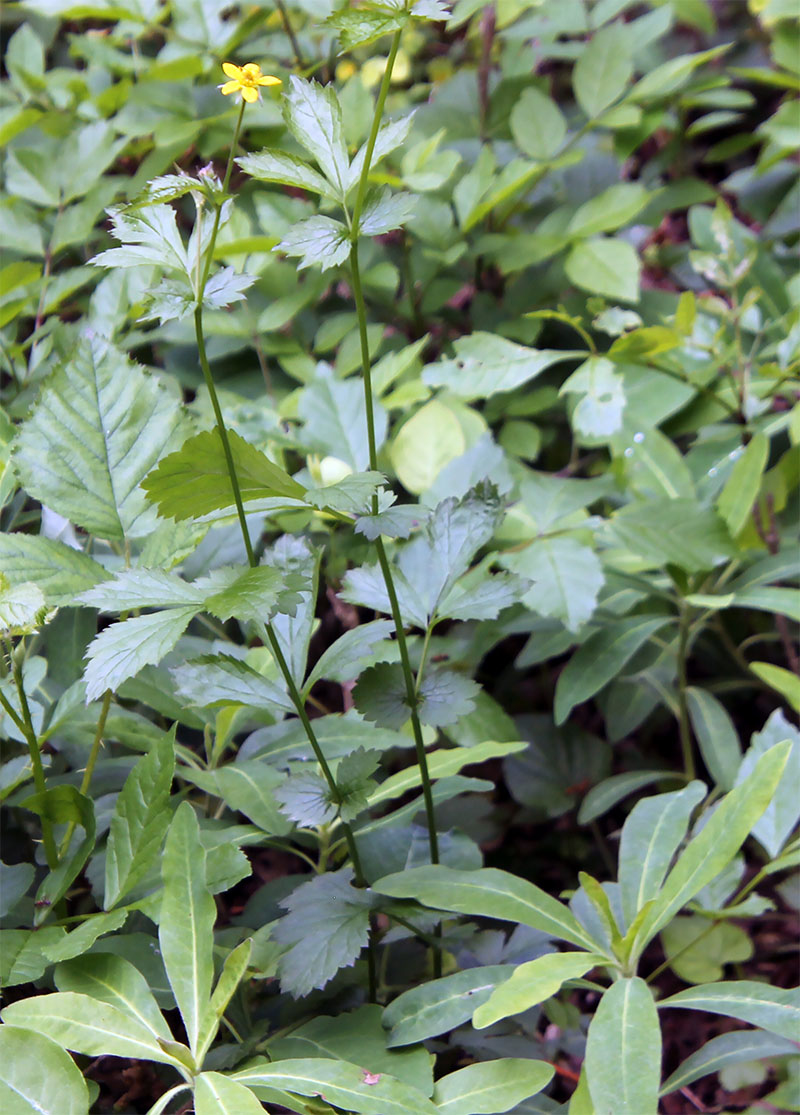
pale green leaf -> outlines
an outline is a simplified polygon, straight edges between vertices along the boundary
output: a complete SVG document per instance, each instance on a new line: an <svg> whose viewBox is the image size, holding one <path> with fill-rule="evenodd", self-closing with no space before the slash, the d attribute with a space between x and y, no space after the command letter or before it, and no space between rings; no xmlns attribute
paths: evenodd
<svg viewBox="0 0 800 1115"><path fill-rule="evenodd" d="M108 575L102 566L84 553L56 540L20 532L16 533L0 533L0 567L12 585L33 581L44 594L47 604L53 606L65 606L73 602L75 595L104 579Z"/></svg>
<svg viewBox="0 0 800 1115"><path fill-rule="evenodd" d="M752 833L761 843L773 860L777 857L800 819L800 806L797 791L800 786L800 731L788 721L780 710L776 710L768 719L762 731L753 735L750 746L741 762L735 781L737 786L746 780L754 768L759 758L778 742L789 741L791 748L784 773L767 808L752 828Z"/></svg>
<svg viewBox="0 0 800 1115"><path fill-rule="evenodd" d="M432 779L449 777L459 772L463 767L496 758L500 758L525 750L526 744L522 741L501 742L485 741L473 746L444 749L440 748L428 756L428 771ZM391 800L420 785L422 780L420 769L417 765L413 765L387 777L370 796L369 804L373 807L386 801Z"/></svg>
<svg viewBox="0 0 800 1115"><path fill-rule="evenodd" d="M580 977L605 960L601 955L584 952L553 952L517 966L511 977L497 988L488 1000L475 1011L472 1024L479 1030L510 1016L521 1013L555 995L566 981Z"/></svg>
<svg viewBox="0 0 800 1115"><path fill-rule="evenodd" d="M432 387L445 387L461 398L468 400L489 397L497 393L510 391L523 385L554 364L583 355L580 351L538 350L521 345L495 334L476 331L454 341L455 357L427 365L422 374L423 382Z"/></svg>
<svg viewBox="0 0 800 1115"><path fill-rule="evenodd" d="M236 163L248 174L255 179L305 189L323 196L338 197L325 179L300 159L286 152L273 149L265 149L259 152L236 159Z"/></svg>
<svg viewBox="0 0 800 1115"><path fill-rule="evenodd" d="M492 965L464 970L441 978L427 981L409 989L393 1000L383 1013L383 1025L390 1030L387 1041L390 1047L408 1045L449 1031L467 1021L476 1009L481 1006L499 985L510 978L514 970L510 965Z"/></svg>
<svg viewBox="0 0 800 1115"><path fill-rule="evenodd" d="M661 1064L661 1035L657 1009L651 992L644 980L636 977L618 979L603 996L590 1024L587 1040L585 1065L589 1090L595 1109L600 1112L612 1112L616 1115L657 1115Z"/></svg>
<svg viewBox="0 0 800 1115"><path fill-rule="evenodd" d="M132 963L120 956L101 951L60 963L53 974L56 986L60 992L76 992L111 1006L128 1015L147 1028L156 1039L160 1038L169 1041L172 1036L145 977Z"/></svg>
<svg viewBox="0 0 800 1115"><path fill-rule="evenodd" d="M656 566L673 563L690 572L705 572L734 554L734 548L724 523L713 510L703 508L694 500L683 498L654 498L633 503L613 514L609 522L610 533L615 542Z"/></svg>
<svg viewBox="0 0 800 1115"><path fill-rule="evenodd" d="M194 1096L194 1115L264 1115L264 1107L249 1088L217 1072L204 1072L195 1079Z"/></svg>
<svg viewBox="0 0 800 1115"><path fill-rule="evenodd" d="M624 24L614 23L598 31L581 51L573 72L573 88L576 99L587 116L591 118L598 115L616 101L624 91L633 73L628 36Z"/></svg>
<svg viewBox="0 0 800 1115"><path fill-rule="evenodd" d="M6 1024L0 1030L0 1105L5 1115L87 1115L89 1108L89 1093L81 1072L62 1047L44 1035L33 1030Z"/></svg>
<svg viewBox="0 0 800 1115"><path fill-rule="evenodd" d="M795 1042L800 1031L800 988L786 989L755 981L736 981L723 981L687 989L659 1001L659 1008L670 1007L705 1011L738 1019Z"/></svg>
<svg viewBox="0 0 800 1115"><path fill-rule="evenodd" d="M583 290L609 298L626 302L637 302L639 298L639 283L641 263L633 246L625 240L607 237L599 237L580 241L572 248L565 262L565 270L570 281Z"/></svg>
<svg viewBox="0 0 800 1115"><path fill-rule="evenodd" d="M439 865L414 868L378 880L372 887L377 893L399 898L412 898L432 908L523 923L583 948L594 949L594 943L565 906L532 883L496 869L482 869L475 871L458 871Z"/></svg>
<svg viewBox="0 0 800 1115"><path fill-rule="evenodd" d="M562 113L554 101L534 86L524 90L511 111L510 124L513 137L521 150L534 159L547 160L556 154L562 145L567 133L567 125Z"/></svg>
<svg viewBox="0 0 800 1115"><path fill-rule="evenodd" d="M313 265L318 266L323 271L344 263L350 254L351 244L346 227L340 221L321 215L317 215L297 222L287 231L275 250L291 257L299 258L298 268L302 269Z"/></svg>
<svg viewBox="0 0 800 1115"><path fill-rule="evenodd" d="M518 1104L541 1091L553 1077L555 1070L549 1063L528 1058L503 1058L474 1064L444 1076L437 1081L433 1097L440 1115L490 1115L509 1111Z"/></svg>
<svg viewBox="0 0 800 1115"><path fill-rule="evenodd" d="M761 431L755 433L750 441L737 458L717 501L717 509L732 537L736 537L750 518L758 494L769 453L769 438Z"/></svg>
<svg viewBox="0 0 800 1115"><path fill-rule="evenodd" d="M130 618L107 628L94 639L87 653L88 664L84 676L87 700L91 701L102 696L106 689L115 690L124 681L134 676L146 665L156 664L174 647L198 609L194 606L185 606Z"/></svg>
<svg viewBox="0 0 800 1115"><path fill-rule="evenodd" d="M685 1087L704 1076L714 1073L728 1065L781 1056L796 1056L797 1046L795 1042L758 1030L744 1030L723 1034L713 1038L692 1054L670 1075L661 1088L661 1094L666 1095Z"/></svg>
<svg viewBox="0 0 800 1115"><path fill-rule="evenodd" d="M341 109L333 85L323 85L292 76L286 98L287 123L294 136L311 154L332 186L337 197L343 199L347 188L349 173L349 160L343 134Z"/></svg>
<svg viewBox="0 0 800 1115"><path fill-rule="evenodd" d="M161 907L159 930L159 942L167 975L184 1023L190 1048L194 1054L198 1048L203 1020L210 998L213 973L213 930L216 917L216 906L206 884L206 852L200 840L197 818L191 805L185 800L178 808L168 831L162 861L164 892Z"/></svg>
<svg viewBox="0 0 800 1115"><path fill-rule="evenodd" d="M638 182L621 182L615 184L583 204L577 209L568 226L567 232L570 237L587 237L614 230L628 224L644 207L650 198L644 186Z"/></svg>

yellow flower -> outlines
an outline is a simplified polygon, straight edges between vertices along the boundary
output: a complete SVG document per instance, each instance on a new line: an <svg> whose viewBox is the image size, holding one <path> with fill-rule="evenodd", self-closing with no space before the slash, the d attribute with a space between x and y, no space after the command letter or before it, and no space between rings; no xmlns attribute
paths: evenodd
<svg viewBox="0 0 800 1115"><path fill-rule="evenodd" d="M238 92L245 101L252 103L260 98L259 86L267 86L281 84L281 79L271 76L262 74L260 66L255 63L247 63L242 68L226 61L222 66L224 73L231 79L219 87L224 96Z"/></svg>

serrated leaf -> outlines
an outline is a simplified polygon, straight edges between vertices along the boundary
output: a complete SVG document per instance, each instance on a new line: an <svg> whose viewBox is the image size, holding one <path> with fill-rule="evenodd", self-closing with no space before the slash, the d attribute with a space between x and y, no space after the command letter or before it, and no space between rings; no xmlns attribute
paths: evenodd
<svg viewBox="0 0 800 1115"><path fill-rule="evenodd" d="M338 196L325 179L300 159L286 152L275 149L265 149L259 152L236 159L237 164L247 173L256 179L308 190L320 195L334 198Z"/></svg>
<svg viewBox="0 0 800 1115"><path fill-rule="evenodd" d="M157 504L162 516L181 520L200 516L216 510L233 506L234 502L226 459L217 428L196 435L185 441L179 450L166 456L142 484L149 500ZM306 491L301 485L235 431L230 430L228 437L243 501L265 497L276 497L288 500L290 506L298 506Z"/></svg>
<svg viewBox="0 0 800 1115"><path fill-rule="evenodd" d="M103 567L87 555L59 541L41 536L21 533L0 533L0 568L13 586L32 580L44 594L46 602L52 606L63 606L73 603L75 595L106 578L107 574Z"/></svg>
<svg viewBox="0 0 800 1115"><path fill-rule="evenodd" d="M89 261L94 265L115 268L154 264L191 278L191 269L187 252L177 228L176 210L166 204L157 204L131 212L119 208L110 210L113 235L124 245L100 253Z"/></svg>
<svg viewBox="0 0 800 1115"><path fill-rule="evenodd" d="M308 489L305 498L310 505L320 508L351 514L356 514L366 511L371 504L372 495L385 481L383 474L376 471L367 471L348 475L335 483Z"/></svg>
<svg viewBox="0 0 800 1115"><path fill-rule="evenodd" d="M258 760L240 760L208 771L193 770L184 772L184 777L206 791L223 800L233 810L242 812L262 830L272 835L282 836L289 832L291 827L279 811L277 790L283 782L283 775L265 762Z"/></svg>
<svg viewBox="0 0 800 1115"><path fill-rule="evenodd" d="M95 638L87 652L88 664L83 676L86 687L87 702L102 696L106 689L116 690L122 682L135 675L146 665L155 665L174 647L198 609L193 605L156 612L128 619L108 627Z"/></svg>
<svg viewBox="0 0 800 1115"><path fill-rule="evenodd" d="M129 775L117 800L111 820L105 862L104 909L109 910L146 876L158 855L171 818L169 799L175 759L173 739L168 737L154 744L150 752L138 761Z"/></svg>
<svg viewBox="0 0 800 1115"><path fill-rule="evenodd" d="M186 1030L189 1046L193 1054L197 1053L205 1013L210 999L213 973L213 930L216 917L216 906L206 884L206 852L200 840L197 818L191 805L184 800L178 808L167 833L162 863L164 890L159 921L159 943L167 975Z"/></svg>
<svg viewBox="0 0 800 1115"><path fill-rule="evenodd" d="M5 1024L0 1031L0 1104L7 1115L87 1115L89 1108L89 1093L81 1072L72 1059L59 1044L34 1030Z"/></svg>
<svg viewBox="0 0 800 1115"><path fill-rule="evenodd" d="M359 749L342 758L337 767L335 777L339 800L339 813L343 820L347 822L352 820L368 806L370 794L376 787L375 781L370 777L379 764L379 752Z"/></svg>
<svg viewBox="0 0 800 1115"><path fill-rule="evenodd" d="M516 553L503 555L501 564L533 583L522 596L522 602L539 615L561 620L569 631L578 631L591 617L596 606L599 593L605 581L601 561L592 548L570 536L557 536L550 538L537 538L526 548Z"/></svg>
<svg viewBox="0 0 800 1115"><path fill-rule="evenodd" d="M408 538L413 531L424 523L428 514L428 510L416 504L395 505L377 515L361 515L357 518L354 529L372 542L381 535L393 538Z"/></svg>
<svg viewBox="0 0 800 1115"><path fill-rule="evenodd" d="M334 88L303 80L293 75L290 80L290 88L286 96L287 121L292 134L312 155L333 188L337 198L343 199L347 188L349 169L349 160L344 140L341 111Z"/></svg>
<svg viewBox="0 0 800 1115"><path fill-rule="evenodd" d="M301 573L294 572L288 573L273 567L261 565L243 570L233 567L215 570L206 580L195 582L196 586L219 586L218 590L204 596L203 608L224 622L235 616L239 621L265 622L279 608L283 611L292 614L300 602L300 594L308 585L307 578Z"/></svg>
<svg viewBox="0 0 800 1115"><path fill-rule="evenodd" d="M379 38L403 28L409 20L410 13L403 7L391 4L374 3L367 7L339 10L327 22L336 29L339 35L342 51L348 51L370 44Z"/></svg>
<svg viewBox="0 0 800 1115"><path fill-rule="evenodd" d="M368 201L361 216L359 231L363 236L377 236L403 226L414 213L418 201L417 196L406 192L392 192L387 188Z"/></svg>
<svg viewBox="0 0 800 1115"><path fill-rule="evenodd" d="M8 638L34 633L38 628L44 624L48 616L48 611L44 594L38 586L30 581L12 585L4 574L0 572L0 634Z"/></svg>
<svg viewBox="0 0 800 1115"><path fill-rule="evenodd" d="M82 339L72 357L57 367L16 440L13 459L23 484L28 493L94 535L119 542L148 534L156 520L138 485L164 454L170 451L186 429L180 406L160 383L101 338Z"/></svg>
<svg viewBox="0 0 800 1115"><path fill-rule="evenodd" d="M228 704L242 705L270 710L277 708L289 712L294 711L294 706L283 690L241 660L227 655L205 655L170 670L176 686L176 693L189 704L204 707L218 707Z"/></svg>
<svg viewBox="0 0 800 1115"><path fill-rule="evenodd" d="M279 973L282 987L296 999L308 994L314 989L324 987L342 967L352 966L368 940L370 900L367 892L351 887L352 868L343 868L314 878L302 884L282 903L290 912L273 928L272 939L290 948L279 959Z"/></svg>
<svg viewBox="0 0 800 1115"><path fill-rule="evenodd" d="M382 663L365 670L361 675L353 691L353 698L356 706L364 717L384 727L399 730L411 716L403 671L399 663ZM417 710L422 723L435 727L441 727L455 722L474 708L474 697L480 689L474 681L448 670L434 669L426 673L419 688Z"/></svg>
<svg viewBox="0 0 800 1115"><path fill-rule="evenodd" d="M301 220L292 226L274 250L289 256L299 258L298 267L302 269L316 264L323 271L343 263L349 256L351 245L348 232L344 224L332 218L319 215Z"/></svg>
<svg viewBox="0 0 800 1115"><path fill-rule="evenodd" d="M300 826L314 827L329 823L336 817L337 810L335 802L331 800L330 788L323 776L315 771L302 772L290 775L275 791L275 798L281 804L284 814Z"/></svg>
<svg viewBox="0 0 800 1115"><path fill-rule="evenodd" d="M298 414L304 422L303 435L304 442L316 451L321 451L343 461L357 472L364 472L369 466L366 411L363 385L355 378L344 380L335 378L330 368L320 363L311 382L305 389L299 399ZM386 412L377 400L373 400L373 417L375 430L376 448L380 449L385 439L387 424Z"/></svg>
<svg viewBox="0 0 800 1115"><path fill-rule="evenodd" d="M325 679L341 683L353 680L369 665L381 661L384 654L393 656L392 643L388 640L395 628L391 620L378 620L364 624L344 633L319 658L305 682L304 690L308 691L318 680Z"/></svg>
<svg viewBox="0 0 800 1115"><path fill-rule="evenodd" d="M410 130L414 116L413 111L400 118L383 123L378 133L370 162L370 171L374 169L380 161L404 142ZM348 182L348 188L352 188L360 180L366 155L367 143L364 143L355 156L350 166Z"/></svg>

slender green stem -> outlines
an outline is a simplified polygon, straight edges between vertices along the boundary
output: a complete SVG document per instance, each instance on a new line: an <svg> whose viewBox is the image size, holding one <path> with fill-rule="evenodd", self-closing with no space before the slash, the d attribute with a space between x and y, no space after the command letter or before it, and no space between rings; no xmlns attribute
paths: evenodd
<svg viewBox="0 0 800 1115"><path fill-rule="evenodd" d="M298 69L304 69L305 64L296 34L293 29L285 6L282 0L275 0L276 6L281 18L285 32L290 41Z"/></svg>
<svg viewBox="0 0 800 1115"><path fill-rule="evenodd" d="M350 260L353 291L358 321L362 363L370 470L377 471L377 451L375 433L371 365L368 342L366 309L360 277L358 242L360 219L365 199L372 159L400 40L400 31L394 35L379 92L360 177L351 222L351 244ZM420 770L427 822L431 862L435 864L439 862L439 849L432 789L418 709L419 700L416 683L409 656L403 619L393 579L391 566L380 534L376 539L375 546L391 608L414 738L417 760ZM437 947L434 951L434 971L437 976L441 975L441 950ZM376 492L372 499L372 513L378 513L378 500Z"/></svg>
<svg viewBox="0 0 800 1115"><path fill-rule="evenodd" d="M198 305L202 304L202 299L212 263L222 210L222 202L218 202L215 207L214 222L204 264L202 276L197 292ZM228 191L232 170L233 163L238 143L246 101L242 100L239 113L235 127L234 133L222 186L222 194L223 200ZM198 241L198 253L201 245Z"/></svg>
<svg viewBox="0 0 800 1115"><path fill-rule="evenodd" d="M89 790L95 766L99 755L113 692L108 688L104 694L95 734L87 763L83 773L80 789L80 793L85 795ZM76 822L72 821L69 824L61 843L59 853L62 858L69 848L70 842L76 827Z"/></svg>
<svg viewBox="0 0 800 1115"><path fill-rule="evenodd" d="M12 672L20 703L21 718L16 713L0 689L0 702L23 735L28 746L32 767L34 783L38 795L44 795L47 789L37 736L34 728L24 687L21 667L12 655ZM48 867L52 870L58 865L58 855L50 819L47 815L44 800L42 806L42 813L40 817L44 849Z"/></svg>
<svg viewBox="0 0 800 1115"><path fill-rule="evenodd" d="M695 764L687 696L687 661L691 620L691 609L681 601L680 609L677 656L678 680L678 715L680 736L683 758L684 770L687 780L692 780L695 776Z"/></svg>

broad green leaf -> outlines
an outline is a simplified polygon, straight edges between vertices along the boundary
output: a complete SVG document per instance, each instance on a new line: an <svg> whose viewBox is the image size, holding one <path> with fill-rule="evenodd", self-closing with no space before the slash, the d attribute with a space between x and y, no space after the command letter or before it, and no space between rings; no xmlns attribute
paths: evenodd
<svg viewBox="0 0 800 1115"><path fill-rule="evenodd" d="M567 350L538 350L521 345L494 334L477 331L460 338L454 342L455 357L427 365L422 374L423 382L432 387L444 387L465 400L487 398L499 392L507 392L523 385L553 365L584 354Z"/></svg>
<svg viewBox="0 0 800 1115"><path fill-rule="evenodd" d="M315 1059L288 1059L273 1064L266 1061L256 1062L234 1074L233 1079L254 1088L263 1085L306 1096L324 1095L327 1102L359 1115L438 1115L438 1109L419 1091L385 1074L373 1074L369 1070L347 1062L319 1058Z"/></svg>
<svg viewBox="0 0 800 1115"><path fill-rule="evenodd" d="M263 1105L247 1087L217 1072L204 1072L195 1078L194 1097L194 1107L195 1115L264 1115Z"/></svg>
<svg viewBox="0 0 800 1115"><path fill-rule="evenodd" d="M670 59L655 68L640 79L630 92L630 99L639 103L668 96L683 86L696 68L705 62L709 61L728 50L731 44L724 44L705 51L678 56Z"/></svg>
<svg viewBox="0 0 800 1115"><path fill-rule="evenodd" d="M272 932L272 939L290 948L279 959L279 971L282 987L296 998L309 994L314 988L324 987L342 967L352 966L368 940L370 900L368 892L351 886L352 868L342 868L337 871L318 876L302 884L282 903L290 912L277 923Z"/></svg>
<svg viewBox="0 0 800 1115"><path fill-rule="evenodd" d="M718 1071L728 1065L781 1056L796 1056L798 1046L792 1041L758 1030L743 1030L723 1034L713 1038L691 1055L670 1075L661 1088L661 1095L667 1095L691 1084L702 1077Z"/></svg>
<svg viewBox="0 0 800 1115"><path fill-rule="evenodd" d="M123 681L134 676L146 665L156 664L174 647L198 609L195 605L170 609L130 618L106 628L93 641L87 653L88 664L84 676L87 700L91 701L102 696L106 689L116 690Z"/></svg>
<svg viewBox="0 0 800 1115"><path fill-rule="evenodd" d="M403 226L414 213L418 200L416 196L407 192L392 192L387 189L369 199L365 206L360 220L359 233L365 236L378 236Z"/></svg>
<svg viewBox="0 0 800 1115"><path fill-rule="evenodd" d="M592 548L572 537L564 535L547 538L536 538L525 548L514 553L503 555L502 562L504 566L531 581L532 585L522 597L522 603L539 615L561 620L569 631L576 632L591 618L596 606L599 592L605 580L600 559Z"/></svg>
<svg viewBox="0 0 800 1115"><path fill-rule="evenodd" d="M321 215L317 215L298 222L287 231L275 250L291 257L299 258L298 268L302 269L311 266L319 266L323 271L344 263L350 254L351 243L347 229L340 221Z"/></svg>
<svg viewBox="0 0 800 1115"><path fill-rule="evenodd" d="M753 735L750 747L742 760L735 781L737 786L746 780L760 757L776 744L785 740L790 742L791 748L784 773L767 808L752 828L752 833L761 843L773 860L777 857L800 819L800 803L796 792L800 784L800 731L788 721L780 710L776 710L769 718L761 732Z"/></svg>
<svg viewBox="0 0 800 1115"><path fill-rule="evenodd" d="M639 298L639 283L641 263L633 246L625 240L608 237L598 237L579 241L571 250L565 261L565 270L570 281L583 290L612 299L627 302L637 302Z"/></svg>
<svg viewBox="0 0 800 1115"><path fill-rule="evenodd" d="M600 1112L614 1111L614 1115L657 1115L661 1064L661 1035L657 1009L651 992L644 980L636 977L618 979L604 994L590 1024L587 1040L585 1065L589 1090L595 1109Z"/></svg>
<svg viewBox="0 0 800 1115"><path fill-rule="evenodd" d="M155 569L137 568L122 570L108 580L81 594L78 602L109 612L114 612L153 607L177 607L192 605L199 609L207 595L200 586L202 582L191 584L182 579L178 574Z"/></svg>
<svg viewBox="0 0 800 1115"><path fill-rule="evenodd" d="M686 693L688 707L692 724L704 762L716 784L725 792L733 788L741 761L741 748L738 735L731 719L721 702L708 690L695 687L688 687Z"/></svg>
<svg viewBox="0 0 800 1115"><path fill-rule="evenodd" d="M379 879L373 886L375 892L398 898L412 898L424 905L443 910L522 923L583 948L594 949L596 945L564 905L530 882L496 869L483 869L475 871L457 871L438 865L415 868Z"/></svg>
<svg viewBox="0 0 800 1115"><path fill-rule="evenodd" d="M631 771L609 777L591 788L584 798L578 814L578 823L587 824L601 816L635 791L653 783L665 780L675 780L680 778L674 771L664 770L648 770L644 771Z"/></svg>
<svg viewBox="0 0 800 1115"><path fill-rule="evenodd" d="M174 668L171 672L175 682L177 695L189 704L204 707L222 707L229 704L272 710L294 711L294 706L283 690L246 663L229 655L205 655Z"/></svg>
<svg viewBox="0 0 800 1115"><path fill-rule="evenodd" d="M754 981L737 981L723 981L687 989L659 1001L659 1008L672 1007L705 1011L738 1019L795 1042L800 1031L800 988L785 989Z"/></svg>
<svg viewBox="0 0 800 1115"><path fill-rule="evenodd" d="M638 650L658 631L671 622L669 618L643 615L608 623L589 637L572 656L557 682L554 711L556 723L560 724L565 721L574 707L593 696L615 677Z"/></svg>
<svg viewBox="0 0 800 1115"><path fill-rule="evenodd" d="M176 1067L183 1073L184 1069L180 1062L163 1050L151 1029L135 1019L130 1013L81 993L69 992L59 992L47 995L40 995L13 1003L1 1012L5 1024L33 1029L67 1049L93 1057L107 1055L154 1061Z"/></svg>
<svg viewBox="0 0 800 1115"><path fill-rule="evenodd" d="M513 137L521 150L534 159L547 160L556 154L562 145L567 133L567 125L562 113L554 101L534 86L524 90L512 109L509 121Z"/></svg>
<svg viewBox="0 0 800 1115"><path fill-rule="evenodd" d="M510 978L514 970L510 965L493 965L484 967L472 968L414 986L393 1000L383 1013L383 1024L390 1032L386 1042L391 1047L408 1045L449 1031L467 1021L478 1007L482 1005L498 986Z"/></svg>
<svg viewBox="0 0 800 1115"><path fill-rule="evenodd" d="M236 159L237 164L248 174L256 179L304 189L320 195L336 198L336 194L325 179L300 159L284 151L269 149L265 149L259 152Z"/></svg>
<svg viewBox="0 0 800 1115"><path fill-rule="evenodd" d="M549 1063L525 1058L504 1058L473 1064L444 1076L437 1081L434 1091L434 1099L439 1115L490 1115L509 1111L526 1099L542 1090L553 1077L555 1070Z"/></svg>
<svg viewBox="0 0 800 1115"><path fill-rule="evenodd" d="M314 666L305 682L304 688L307 693L316 681L323 679L339 682L353 681L366 666L381 661L384 656L394 657L390 636L395 629L391 620L375 620L358 626L346 632L325 650Z"/></svg>
<svg viewBox="0 0 800 1115"><path fill-rule="evenodd" d="M62 1047L44 1035L33 1030L6 1024L0 1030L0 1104L5 1115L87 1115L89 1108L89 1093L82 1073Z"/></svg>
<svg viewBox="0 0 800 1115"><path fill-rule="evenodd" d="M139 266L143 264L153 264L188 278L192 277L192 270L186 248L178 231L176 210L167 204L155 204L131 212L118 208L111 211L113 236L123 245L100 253L90 261L93 265L114 268Z"/></svg>
<svg viewBox="0 0 800 1115"><path fill-rule="evenodd" d="M463 767L506 756L524 750L527 745L522 741L505 742L485 741L474 746L439 749L428 756L428 768L431 779L449 777L459 772ZM419 766L413 765L387 777L371 796L369 803L372 807L399 796L421 784L422 779Z"/></svg>
<svg viewBox="0 0 800 1115"><path fill-rule="evenodd" d="M209 1003L213 973L213 930L216 917L216 906L206 884L206 853L200 839L198 822L192 806L184 800L179 807L167 833L162 862L164 888L159 925L159 940L162 956L172 990L183 1020L190 1048L194 1055L198 1048L203 1018Z"/></svg>
<svg viewBox="0 0 800 1115"><path fill-rule="evenodd" d="M389 451L392 464L399 480L408 491L416 495L428 490L444 467L461 456L467 447L464 431L454 411L439 399L432 399L406 420L394 436Z"/></svg>
<svg viewBox="0 0 800 1115"><path fill-rule="evenodd" d="M592 968L603 963L605 958L598 954L582 952L554 952L537 958L516 967L510 979L501 984L484 1004L478 1007L473 1016L473 1024L479 1030L510 1016L521 1013L555 995L566 981L581 977Z"/></svg>
<svg viewBox="0 0 800 1115"><path fill-rule="evenodd" d="M736 461L717 501L717 509L732 537L736 537L749 519L758 495L769 454L769 440L765 434L759 431L755 433Z"/></svg>
<svg viewBox="0 0 800 1115"><path fill-rule="evenodd" d="M734 548L724 523L713 510L701 508L694 500L666 498L632 503L615 513L609 521L610 534L615 542L653 565L659 566L672 563L689 572L705 572L733 555Z"/></svg>
<svg viewBox="0 0 800 1115"><path fill-rule="evenodd" d="M695 491L690 471L684 459L672 440L656 428L649 428L631 415L620 432L611 439L612 451L624 475L625 483L632 494L642 499L679 498L690 499L694 497ZM631 429L632 425L644 425L644 429Z"/></svg>
<svg viewBox="0 0 800 1115"><path fill-rule="evenodd" d="M166 456L142 484L150 500L158 505L159 513L166 518L188 519L233 506L234 502L226 459L217 428L189 437L177 451ZM243 501L273 496L288 502L288 506L300 506L306 490L234 430L228 430L228 437Z"/></svg>
<svg viewBox="0 0 800 1115"><path fill-rule="evenodd" d="M428 1097L433 1091L433 1064L427 1050L420 1044L410 1049L387 1049L387 1035L381 1023L382 1008L376 1004L366 1004L361 1007L331 1016L319 1014L284 1036L269 1041L268 1050L273 1063L286 1059L318 1057L345 1060L357 1049L360 1065L368 1067L373 1075L385 1073L419 1090Z"/></svg>
<svg viewBox="0 0 800 1115"><path fill-rule="evenodd" d="M598 31L580 53L572 74L573 89L576 99L587 116L591 118L598 115L616 101L624 91L633 73L628 36L624 24L614 23Z"/></svg>
<svg viewBox="0 0 800 1115"><path fill-rule="evenodd" d="M572 428L583 438L606 440L622 428L626 399L622 377L611 360L598 356L591 356L573 372L561 386L559 394L574 394L580 397L571 416Z"/></svg>
<svg viewBox="0 0 800 1115"><path fill-rule="evenodd" d="M381 663L364 670L353 690L354 703L364 718L387 728L399 730L411 716L403 670L398 663ZM433 668L426 672L417 691L417 712L422 723L434 727L442 727L453 724L475 708L474 699L479 690L478 685L471 679L448 669Z"/></svg>
<svg viewBox="0 0 800 1115"><path fill-rule="evenodd" d="M138 486L164 453L169 453L185 432L185 421L173 396L154 378L101 338L82 339L71 358L60 364L47 383L30 417L24 424L14 447L14 462L27 492L92 534L119 542L146 535L155 525L155 515Z"/></svg>
<svg viewBox="0 0 800 1115"><path fill-rule="evenodd" d="M628 224L636 216L649 200L647 190L640 182L622 182L615 184L583 204L579 207L570 221L567 231L570 237L587 237L614 230Z"/></svg>
<svg viewBox="0 0 800 1115"><path fill-rule="evenodd" d="M349 175L349 160L343 134L341 110L333 85L324 86L292 76L285 103L288 125L295 138L309 151L332 186L336 197L343 199L346 192Z"/></svg>
<svg viewBox="0 0 800 1115"><path fill-rule="evenodd" d="M740 964L752 958L754 950L750 936L738 925L726 920L709 924L708 919L698 915L676 916L661 932L660 938L664 953L673 971L685 984L702 984L723 978L725 965Z"/></svg>
<svg viewBox="0 0 800 1115"><path fill-rule="evenodd" d="M117 799L111 820L105 860L104 909L109 910L147 875L158 855L171 818L169 803L175 758L173 739L168 737L153 745L149 753L138 761L129 775Z"/></svg>
<svg viewBox="0 0 800 1115"><path fill-rule="evenodd" d="M342 461L358 472L366 470L369 465L365 397L362 383L356 378L338 380L327 365L318 365L312 381L303 392L298 404L298 413L305 423L303 433L305 443L316 451L321 451ZM384 409L374 399L374 414L376 448L380 449L386 435L387 419Z"/></svg>
<svg viewBox="0 0 800 1115"><path fill-rule="evenodd" d="M128 1015L147 1028L156 1039L171 1040L172 1036L144 975L130 961L111 953L93 951L91 954L60 963L55 969L54 976L56 986L60 992L76 992L111 1006Z"/></svg>
<svg viewBox="0 0 800 1115"><path fill-rule="evenodd" d="M84 553L57 540L21 533L0 533L0 567L12 585L33 581L42 592L49 606L64 606L72 603L75 595L104 579L108 575L102 566Z"/></svg>
<svg viewBox="0 0 800 1115"><path fill-rule="evenodd" d="M637 802L623 825L619 851L619 881L622 906L626 924L630 926L639 911L652 899L656 898L675 853L685 837L692 813L705 796L707 787L697 780L681 790L650 797Z"/></svg>
<svg viewBox="0 0 800 1115"><path fill-rule="evenodd" d="M260 760L241 760L207 771L185 770L182 775L207 792L223 800L232 810L242 812L261 829L271 835L286 835L292 826L280 812L274 791L284 782L284 776L275 768Z"/></svg>
<svg viewBox="0 0 800 1115"><path fill-rule="evenodd" d="M748 778L724 798L700 832L685 849L667 877L641 925L634 944L635 955L696 894L722 871L739 849L771 800L787 761L790 746L788 742L773 747L760 758Z"/></svg>
<svg viewBox="0 0 800 1115"><path fill-rule="evenodd" d="M43 949L64 939L65 933L64 928L53 926L43 926L38 929L0 929L0 987L13 986L32 982L40 978L51 963L44 953Z"/></svg>

